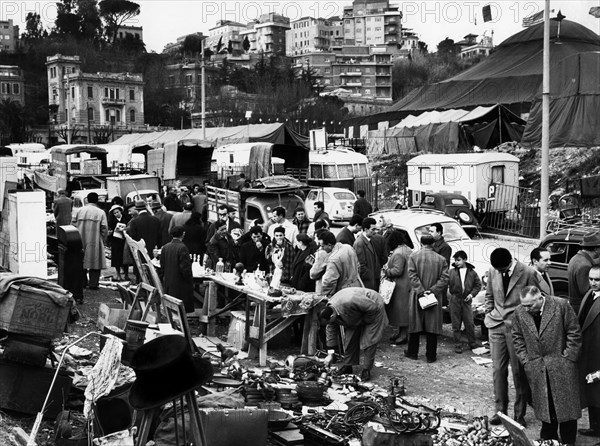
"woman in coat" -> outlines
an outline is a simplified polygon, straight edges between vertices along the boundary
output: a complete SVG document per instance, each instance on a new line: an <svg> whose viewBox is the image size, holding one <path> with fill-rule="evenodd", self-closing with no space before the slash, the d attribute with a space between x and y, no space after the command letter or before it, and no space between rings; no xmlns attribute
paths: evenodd
<svg viewBox="0 0 600 446"><path fill-rule="evenodd" d="M109 232L108 234L111 252L111 266L115 268L116 272L116 281L128 280L128 267L129 263L124 260L125 239L123 233L129 220L128 216L124 211L123 207L115 203L110 209L108 215L108 226ZM122 270L123 276L120 274Z"/></svg>
<svg viewBox="0 0 600 446"><path fill-rule="evenodd" d="M315 292L315 280L310 279L310 271L311 267L314 262L314 254L318 248L315 242L306 234L298 234L296 237L298 250L293 262L290 282L291 286L301 291L311 292ZM313 262L307 263L307 258L313 254Z"/></svg>
<svg viewBox="0 0 600 446"><path fill-rule="evenodd" d="M408 337L409 314L408 312L410 291L411 289L410 280L408 276L408 263L412 250L406 245L406 241L403 233L397 230L392 230L389 236L387 243L391 253L388 261L381 272L386 278L395 281L395 286L394 291L389 303L385 306L390 325L398 328L398 330L389 340L396 345L406 344Z"/></svg>

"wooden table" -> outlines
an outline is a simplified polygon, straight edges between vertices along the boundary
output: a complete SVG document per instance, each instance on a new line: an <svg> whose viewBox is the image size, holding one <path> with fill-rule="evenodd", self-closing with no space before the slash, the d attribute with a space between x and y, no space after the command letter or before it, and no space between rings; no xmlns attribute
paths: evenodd
<svg viewBox="0 0 600 446"><path fill-rule="evenodd" d="M232 276L224 275L204 275L194 276L195 281L204 281L208 288L205 293L203 306L199 316L200 322L207 325L207 335L215 336L215 322L212 316L219 311L216 307L217 293L217 285L223 286L227 288L246 295L245 310L245 339L250 343L249 354L253 353L252 348L257 349L260 366L266 366L267 352L267 343L289 326L300 317L306 315L302 339L301 354L314 355L316 351L316 346L318 327L318 319L316 305L325 298L314 293L302 293L303 296L312 296L314 303L305 314L296 314L285 317L279 314L272 322L267 323L268 305L282 302L282 298L268 296L266 290L258 290L242 285L236 285L234 280L227 280ZM253 302L255 307L254 317L250 318L251 308Z"/></svg>

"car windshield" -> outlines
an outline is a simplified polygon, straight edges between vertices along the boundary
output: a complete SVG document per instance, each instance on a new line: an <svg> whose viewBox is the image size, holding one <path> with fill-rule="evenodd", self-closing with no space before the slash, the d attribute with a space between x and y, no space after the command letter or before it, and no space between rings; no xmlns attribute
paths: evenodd
<svg viewBox="0 0 600 446"><path fill-rule="evenodd" d="M465 238L469 238L463 228L456 222L442 222L443 230L444 241L448 242L460 240ZM424 235L429 235L429 229L430 225L425 225L415 229L415 234L418 241Z"/></svg>
<svg viewBox="0 0 600 446"><path fill-rule="evenodd" d="M348 192L336 192L332 195L338 200L353 200L355 199L352 193Z"/></svg>

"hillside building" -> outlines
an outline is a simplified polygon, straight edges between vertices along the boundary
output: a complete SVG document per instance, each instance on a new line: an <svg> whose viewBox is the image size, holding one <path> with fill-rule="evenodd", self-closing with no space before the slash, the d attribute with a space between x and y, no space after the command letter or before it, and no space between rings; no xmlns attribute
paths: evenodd
<svg viewBox="0 0 600 446"><path fill-rule="evenodd" d="M242 40L242 44L247 37L250 45L248 52L253 53L260 53L266 56L270 55L283 56L286 52L286 31L290 29L290 19L279 14L272 13L263 14L255 21L248 24L246 29L240 32L240 36Z"/></svg>
<svg viewBox="0 0 600 446"><path fill-rule="evenodd" d="M0 53L5 52L15 52L19 47L20 42L19 39L19 26L13 24L12 18L7 20L0 20Z"/></svg>
<svg viewBox="0 0 600 446"><path fill-rule="evenodd" d="M24 84L24 77L21 69L17 66L0 65L0 100L11 100L19 103L23 106L25 105Z"/></svg>

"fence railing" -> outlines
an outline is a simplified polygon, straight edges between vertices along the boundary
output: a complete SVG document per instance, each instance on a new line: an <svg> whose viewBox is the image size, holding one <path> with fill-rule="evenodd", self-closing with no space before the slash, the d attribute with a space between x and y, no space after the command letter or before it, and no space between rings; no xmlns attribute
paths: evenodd
<svg viewBox="0 0 600 446"><path fill-rule="evenodd" d="M369 178L362 178L354 179L353 186L353 192L356 193L360 190L364 190L366 194L366 198L372 205L374 210L393 209L398 205L398 203L403 201L404 195L404 187L399 178L380 177L377 173Z"/></svg>
<svg viewBox="0 0 600 446"><path fill-rule="evenodd" d="M488 228L500 232L534 238L539 238L540 234L539 228L540 224L540 209L539 205L540 193L538 189L525 188L498 183L493 185L495 191L493 199L489 199L486 203L485 213L481 219L480 223L483 228Z"/></svg>

